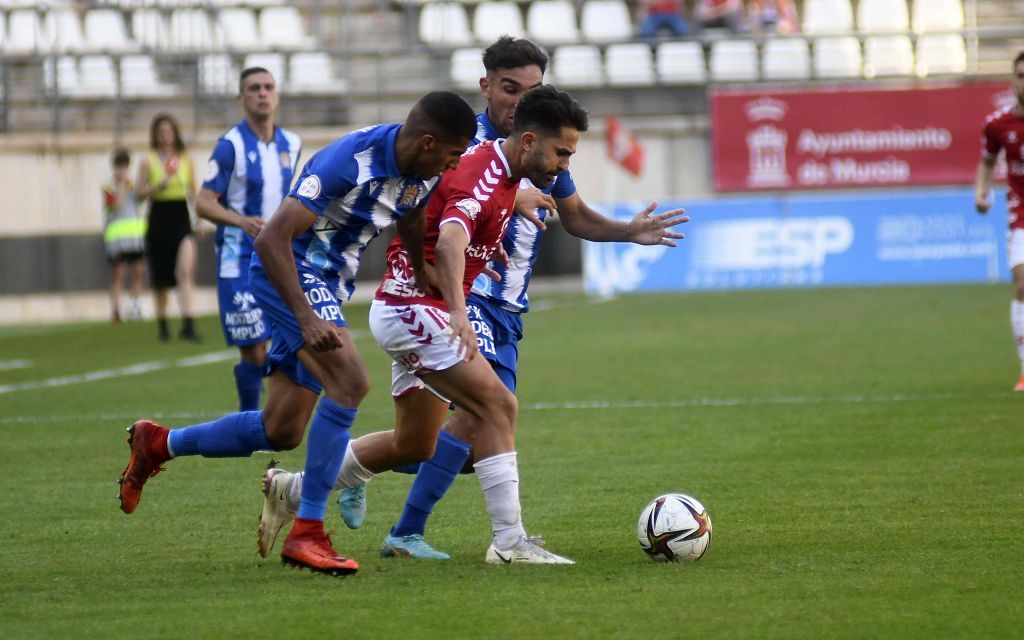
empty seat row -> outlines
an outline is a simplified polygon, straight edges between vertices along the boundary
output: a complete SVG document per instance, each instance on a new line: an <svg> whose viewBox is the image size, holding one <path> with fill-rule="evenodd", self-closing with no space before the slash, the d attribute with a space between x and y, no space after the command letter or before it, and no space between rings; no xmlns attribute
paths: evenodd
<svg viewBox="0 0 1024 640"><path fill-rule="evenodd" d="M246 55L242 68L259 67L267 69L275 78L279 91L294 94L337 95L347 91L347 83L336 74L333 63L329 55L323 52L292 53L286 60L284 55L276 53L258 53ZM231 95L238 93L239 69L228 54L212 54L199 57L199 82L203 91L210 94Z"/></svg>
<svg viewBox="0 0 1024 640"><path fill-rule="evenodd" d="M300 14L294 7L266 7L257 15L251 8L222 8L215 16L202 9L178 9L168 14L158 9L138 9L131 14L129 34L123 14L117 9L98 9L85 12L84 21L74 9L51 10L43 14L31 8L9 12L4 26L4 14L0 14L0 47L8 54L99 51L120 52L138 51L142 46L163 50L199 51L226 47L239 50L285 49L298 50L313 48L314 40L305 33Z"/></svg>
<svg viewBox="0 0 1024 640"><path fill-rule="evenodd" d="M856 28L863 33L904 33L912 30L916 33L950 32L964 29L964 10L962 0L911 0L911 8L908 13L908 4L903 0L858 0L856 15ZM854 28L854 15L850 0L805 0L802 28L806 34L834 34L852 32Z"/></svg>

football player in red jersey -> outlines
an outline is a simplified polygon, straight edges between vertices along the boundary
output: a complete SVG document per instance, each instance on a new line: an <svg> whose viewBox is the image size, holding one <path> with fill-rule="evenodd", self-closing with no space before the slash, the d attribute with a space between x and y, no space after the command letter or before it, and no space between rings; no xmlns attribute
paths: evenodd
<svg viewBox="0 0 1024 640"><path fill-rule="evenodd" d="M1011 322L1018 352L1021 362L1021 375L1014 388L1014 392L1024 392L1024 52L1020 52L1014 60L1012 87L1017 100L1014 104L990 115L985 124L983 138L984 149L977 170L975 184L975 205L978 212L984 215L990 209L994 167L1000 150L1005 150L1007 167L1007 201L1009 218L1008 257L1014 288L1014 298L1011 303Z"/></svg>

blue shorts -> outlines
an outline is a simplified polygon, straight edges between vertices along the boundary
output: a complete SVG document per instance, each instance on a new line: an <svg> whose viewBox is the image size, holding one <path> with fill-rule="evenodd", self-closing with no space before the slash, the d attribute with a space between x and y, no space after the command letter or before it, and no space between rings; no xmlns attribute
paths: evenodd
<svg viewBox="0 0 1024 640"><path fill-rule="evenodd" d="M271 329L269 323L264 317L263 310L258 306L249 286L248 275L247 267L239 278L218 278L217 284L220 319L226 343L230 346L245 346L262 343L271 337Z"/></svg>
<svg viewBox="0 0 1024 640"><path fill-rule="evenodd" d="M467 312L473 328L477 335L477 343L479 351L491 364L498 376L510 391L515 392L517 379L518 343L523 337L521 314L504 309L494 301L472 292L467 299Z"/></svg>
<svg viewBox="0 0 1024 640"><path fill-rule="evenodd" d="M322 383L302 365L296 354L305 345L299 324L291 310L281 298L267 277L260 264L254 263L250 267L249 284L256 302L262 309L272 328L272 346L268 356L268 374L279 368L290 380L318 394L322 392ZM341 303L337 301L331 285L319 274L306 267L297 265L300 285L308 302L319 317L343 328L347 326L341 311Z"/></svg>

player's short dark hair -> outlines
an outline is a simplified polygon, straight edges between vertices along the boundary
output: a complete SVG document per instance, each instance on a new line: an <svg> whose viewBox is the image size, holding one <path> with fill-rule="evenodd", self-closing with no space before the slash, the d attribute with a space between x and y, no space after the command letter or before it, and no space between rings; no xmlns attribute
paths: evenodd
<svg viewBox="0 0 1024 640"><path fill-rule="evenodd" d="M589 125L587 112L567 93L559 90L552 85L543 85L529 90L522 97L515 108L512 131L513 136L528 131L541 132L547 135L558 135L563 127L573 128L584 133Z"/></svg>
<svg viewBox="0 0 1024 640"><path fill-rule="evenodd" d="M534 43L530 40L503 35L483 52L483 64L488 73L501 69L514 69L537 64L543 74L546 70L548 59L547 55Z"/></svg>
<svg viewBox="0 0 1024 640"><path fill-rule="evenodd" d="M471 140L475 137L477 129L476 116L471 106L460 96L450 91L434 91L425 95L414 105L404 125L417 135L429 134L440 140L447 141L458 141Z"/></svg>
<svg viewBox="0 0 1024 640"><path fill-rule="evenodd" d="M261 73L265 73L269 75L273 78L273 74L265 68L261 67L250 67L245 69L240 73L239 82L239 93L242 93L244 89L245 81L249 76Z"/></svg>
<svg viewBox="0 0 1024 640"><path fill-rule="evenodd" d="M1013 64L1013 68L1016 69L1016 66L1022 62L1024 62L1024 51L1020 51L1014 60Z"/></svg>
<svg viewBox="0 0 1024 640"><path fill-rule="evenodd" d="M118 147L113 150L111 164L116 168L130 166L130 153L125 149L121 147Z"/></svg>

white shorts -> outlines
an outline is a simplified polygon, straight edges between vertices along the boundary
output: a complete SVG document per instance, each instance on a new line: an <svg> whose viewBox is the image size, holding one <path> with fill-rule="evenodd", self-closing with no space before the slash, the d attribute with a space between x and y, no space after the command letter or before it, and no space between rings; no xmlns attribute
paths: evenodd
<svg viewBox="0 0 1024 640"><path fill-rule="evenodd" d="M1008 263L1011 270L1019 265L1024 264L1024 229L1014 228L1008 234Z"/></svg>
<svg viewBox="0 0 1024 640"><path fill-rule="evenodd" d="M449 401L432 389L419 378L421 374L449 369L462 361L456 352L457 343L449 345L451 334L449 314L434 307L417 304L402 306L388 305L376 299L370 308L369 325L376 342L393 358L392 373L392 396L397 397L415 389L427 389L443 400Z"/></svg>

